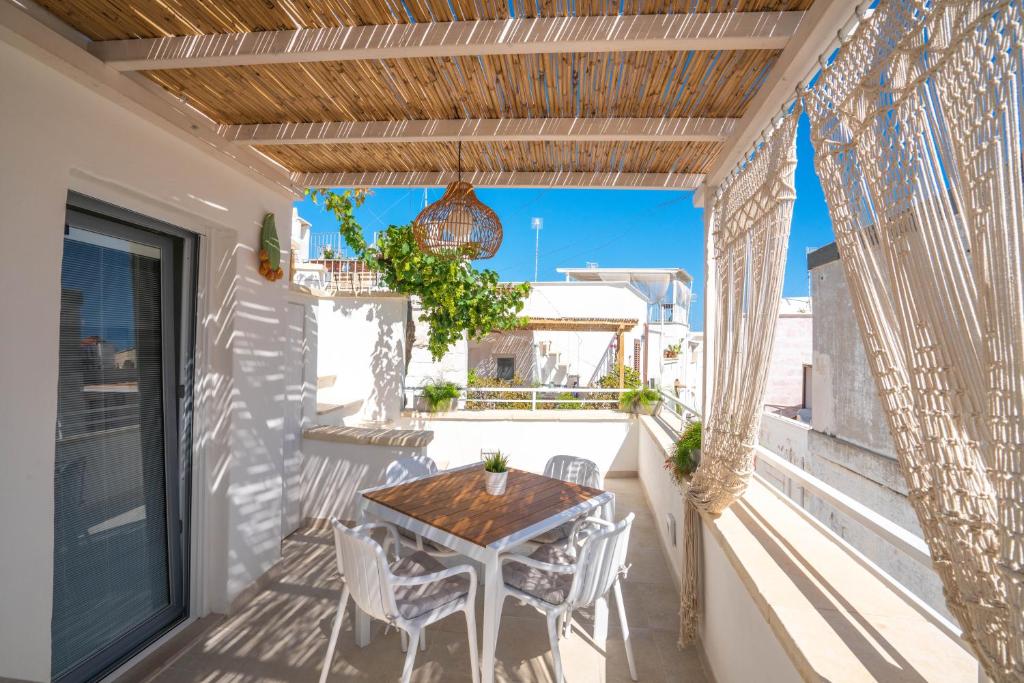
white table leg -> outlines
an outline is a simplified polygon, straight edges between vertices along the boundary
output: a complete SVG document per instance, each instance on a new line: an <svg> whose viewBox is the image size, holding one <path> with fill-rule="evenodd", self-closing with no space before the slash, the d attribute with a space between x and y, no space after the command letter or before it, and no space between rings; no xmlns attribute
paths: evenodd
<svg viewBox="0 0 1024 683"><path fill-rule="evenodd" d="M495 675L495 656L498 626L500 618L500 607L498 603L502 578L500 559L497 552L488 553L485 563L483 630L481 669L482 683L493 683Z"/></svg>

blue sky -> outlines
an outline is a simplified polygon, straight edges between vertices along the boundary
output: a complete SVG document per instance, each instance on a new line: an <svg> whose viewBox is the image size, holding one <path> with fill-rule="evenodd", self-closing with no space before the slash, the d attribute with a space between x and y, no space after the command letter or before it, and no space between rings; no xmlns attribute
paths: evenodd
<svg viewBox="0 0 1024 683"><path fill-rule="evenodd" d="M476 262L476 266L494 269L506 280L533 279L535 234L530 226L532 217L543 217L539 266L539 280L561 279L554 269L565 266L582 266L590 260L604 267L682 267L694 277L695 302L691 313L693 329L701 329L703 298L703 211L693 207L692 192L658 191L524 189L478 189L478 197L496 211L504 227L503 243L495 258ZM808 293L806 251L833 242L832 230L820 185L815 174L807 121L803 115L798 132L797 194L783 295L799 297ZM420 188L376 189L356 215L368 235L391 224L406 224L412 220L423 206L424 191ZM338 232L335 220L307 200L298 204L300 215L313 223L313 233ZM440 188L428 190L428 201L436 201L444 191Z"/></svg>

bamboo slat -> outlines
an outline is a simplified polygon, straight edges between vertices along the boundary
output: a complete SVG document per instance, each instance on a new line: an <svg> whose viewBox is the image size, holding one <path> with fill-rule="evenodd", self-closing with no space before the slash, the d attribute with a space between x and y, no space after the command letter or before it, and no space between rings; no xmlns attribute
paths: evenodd
<svg viewBox="0 0 1024 683"><path fill-rule="evenodd" d="M725 51L721 52L587 53L335 62L153 71L144 74L219 123L229 124L326 121L479 118L599 117L740 117L779 55L774 51Z"/></svg>
<svg viewBox="0 0 1024 683"><path fill-rule="evenodd" d="M621 13L619 0L561 0L538 3L532 0L447 0L281 0L273 2L266 0L40 0L38 4L93 40L139 38L321 27L483 19L503 19L508 17L614 15ZM803 10L810 6L814 0L625 0L622 14L748 11Z"/></svg>
<svg viewBox="0 0 1024 683"><path fill-rule="evenodd" d="M220 124L311 123L324 121L390 121L447 119L659 117L741 118L781 53L773 50L527 54L283 64L146 71L143 75ZM814 0L232 0L39 0L42 6L90 38L103 40L340 26L559 16L806 10ZM713 167L722 149L718 143L602 142L494 142L465 144L464 165L468 170L546 172L705 173ZM456 165L452 145L433 143L266 146L259 149L293 172L451 171Z"/></svg>

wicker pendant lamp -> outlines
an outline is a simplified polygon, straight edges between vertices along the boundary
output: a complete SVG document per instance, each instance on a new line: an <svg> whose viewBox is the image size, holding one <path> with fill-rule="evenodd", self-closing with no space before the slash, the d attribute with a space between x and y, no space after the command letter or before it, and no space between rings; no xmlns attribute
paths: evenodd
<svg viewBox="0 0 1024 683"><path fill-rule="evenodd" d="M444 194L439 200L423 209L414 221L413 230L416 241L422 250L431 253L449 255L467 251L470 258L475 259L491 258L497 252L502 240L502 225L494 211L477 199L472 184L461 181L461 141L458 145L458 179L448 185Z"/></svg>

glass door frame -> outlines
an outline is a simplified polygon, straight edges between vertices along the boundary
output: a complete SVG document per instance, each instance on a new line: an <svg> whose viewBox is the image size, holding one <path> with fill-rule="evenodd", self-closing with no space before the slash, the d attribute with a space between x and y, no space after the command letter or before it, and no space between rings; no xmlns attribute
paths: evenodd
<svg viewBox="0 0 1024 683"><path fill-rule="evenodd" d="M54 681L65 683L98 679L112 672L190 616L190 581L192 448L193 398L199 236L181 228L75 192L68 192L65 228L73 227L159 248L161 255L160 289L161 363L165 505L169 582L169 604L102 649L80 661Z"/></svg>

